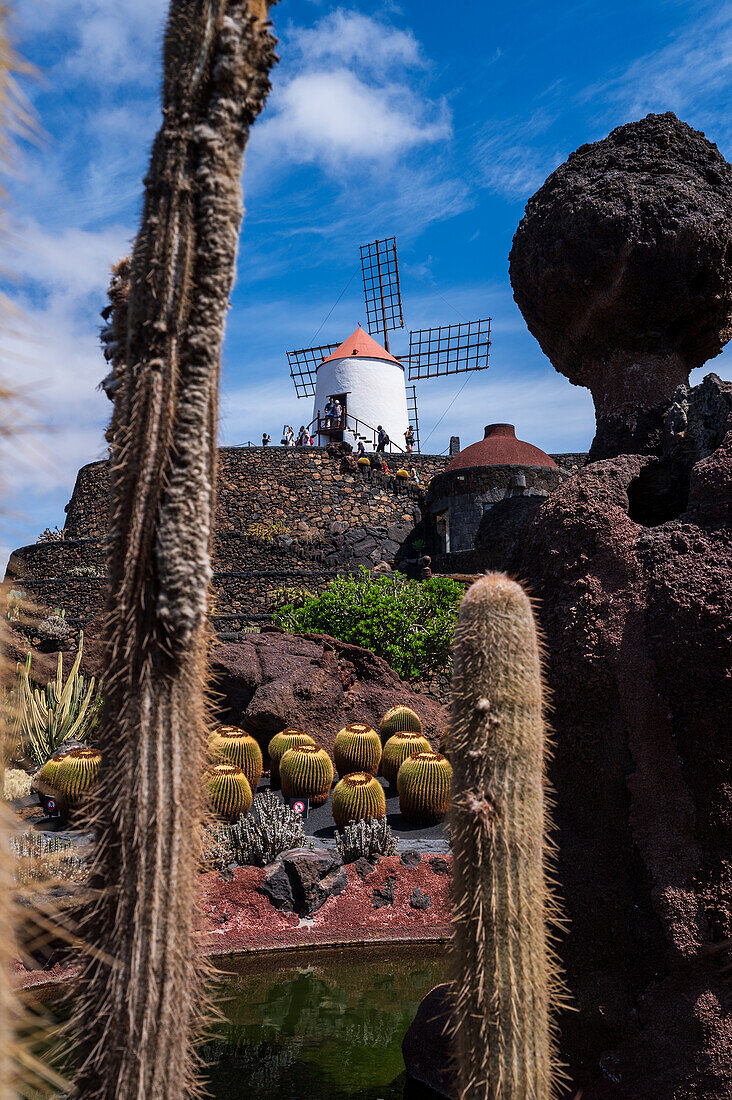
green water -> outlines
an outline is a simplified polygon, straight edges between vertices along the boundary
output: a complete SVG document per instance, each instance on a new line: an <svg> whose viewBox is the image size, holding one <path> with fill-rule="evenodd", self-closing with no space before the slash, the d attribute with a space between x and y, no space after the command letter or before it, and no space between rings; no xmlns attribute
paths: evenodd
<svg viewBox="0 0 732 1100"><path fill-rule="evenodd" d="M445 964L441 952L431 944L387 955L349 949L316 956L290 955L286 967L272 959L247 965L245 961L217 987L217 1005L226 1017L204 1048L209 1094L220 1100L403 1100L405 1076L400 1044L423 996L444 977Z"/></svg>

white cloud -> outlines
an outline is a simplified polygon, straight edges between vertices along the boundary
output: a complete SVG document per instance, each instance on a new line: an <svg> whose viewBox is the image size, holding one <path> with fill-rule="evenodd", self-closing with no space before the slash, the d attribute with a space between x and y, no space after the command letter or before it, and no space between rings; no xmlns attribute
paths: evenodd
<svg viewBox="0 0 732 1100"><path fill-rule="evenodd" d="M304 58L343 65L353 64L370 71L383 72L396 66L419 67L425 64L419 44L410 30L402 30L381 22L355 11L347 11L339 8L319 22L315 27L302 29L291 35L291 44Z"/></svg>
<svg viewBox="0 0 732 1100"><path fill-rule="evenodd" d="M355 11L339 8L308 28L290 28L284 33L283 66L274 73L273 90L265 117L253 133L254 155L270 167L273 160L283 166L316 162L339 175L351 168L374 164L390 166L397 158L413 149L449 138L452 132L450 111L445 100L434 102L421 92L414 71L427 68L417 41L410 30L397 28Z"/></svg>
<svg viewBox="0 0 732 1100"><path fill-rule="evenodd" d="M57 77L102 84L106 86L128 83L152 84L158 79L160 46L164 21L170 0L24 0L20 6L19 15L21 34L26 37L41 33L45 36L54 31L74 34L73 45L65 55L56 72Z"/></svg>
<svg viewBox="0 0 732 1100"><path fill-rule="evenodd" d="M587 89L584 99L603 99L620 105L626 115L633 119L642 117L650 111L672 110L682 117L690 112L698 116L698 123L716 124L730 132L728 107L732 88L732 3L726 0L719 4L704 8L705 14L681 26L673 38L660 48L634 60L624 71Z"/></svg>
<svg viewBox="0 0 732 1100"><path fill-rule="evenodd" d="M451 127L446 103L435 106L419 101L404 85L370 86L346 69L331 71L309 71L296 76L280 90L274 101L274 112L260 125L256 146L272 157L283 148L290 161L319 161L337 169L365 162L384 161L418 145L428 144L449 136Z"/></svg>

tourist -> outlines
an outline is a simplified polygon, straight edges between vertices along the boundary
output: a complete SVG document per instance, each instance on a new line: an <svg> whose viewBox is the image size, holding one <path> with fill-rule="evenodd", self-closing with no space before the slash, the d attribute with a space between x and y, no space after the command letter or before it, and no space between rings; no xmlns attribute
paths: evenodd
<svg viewBox="0 0 732 1100"><path fill-rule="evenodd" d="M265 432L263 432L262 439L262 446L264 447L268 446L271 441L271 437Z"/></svg>
<svg viewBox="0 0 732 1100"><path fill-rule="evenodd" d="M360 457L365 457L365 448L363 440L359 440L357 447L357 459L362 458Z"/></svg>
<svg viewBox="0 0 732 1100"><path fill-rule="evenodd" d="M415 467L411 467L410 472L410 478L415 484L419 485L420 481L419 479L419 475Z"/></svg>
<svg viewBox="0 0 732 1100"><path fill-rule="evenodd" d="M390 438L381 425L377 425L377 447L376 449L377 453L382 453L385 451L385 447L390 443Z"/></svg>
<svg viewBox="0 0 732 1100"><path fill-rule="evenodd" d="M304 425L301 425L298 435L297 440L297 446L301 447L308 445L309 435Z"/></svg>
<svg viewBox="0 0 732 1100"><path fill-rule="evenodd" d="M333 426L337 428L341 426L342 406L336 397L333 404Z"/></svg>
<svg viewBox="0 0 732 1100"><path fill-rule="evenodd" d="M324 418L325 416L324 424L325 428L330 428L333 415L333 401L331 397L329 397L326 403L324 411Z"/></svg>
<svg viewBox="0 0 732 1100"><path fill-rule="evenodd" d="M294 445L294 431L291 425L284 424L283 429L282 444L287 447Z"/></svg>
<svg viewBox="0 0 732 1100"><path fill-rule="evenodd" d="M386 474L389 474L389 469L385 459L382 460L381 468L382 472Z"/></svg>
<svg viewBox="0 0 732 1100"><path fill-rule="evenodd" d="M413 427L410 424L404 434L406 446L406 453L411 454L414 448L415 438Z"/></svg>

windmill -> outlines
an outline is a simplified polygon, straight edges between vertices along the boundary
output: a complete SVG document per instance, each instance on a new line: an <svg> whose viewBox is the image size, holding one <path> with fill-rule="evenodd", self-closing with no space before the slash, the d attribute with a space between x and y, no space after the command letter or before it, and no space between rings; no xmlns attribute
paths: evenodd
<svg viewBox="0 0 732 1100"><path fill-rule="evenodd" d="M409 331L409 350L397 355L390 350L389 333L405 327L395 237L360 246L360 258L366 314L366 332L360 326L343 343L316 346L286 353L297 398L314 398L313 418L309 427L320 442L350 438L375 447L378 427L383 426L390 439L389 450L403 451L404 432L410 424L414 430L416 450L420 450L416 383L449 375L487 369L490 344L490 318ZM330 399L338 399L341 411L339 419L325 413Z"/></svg>

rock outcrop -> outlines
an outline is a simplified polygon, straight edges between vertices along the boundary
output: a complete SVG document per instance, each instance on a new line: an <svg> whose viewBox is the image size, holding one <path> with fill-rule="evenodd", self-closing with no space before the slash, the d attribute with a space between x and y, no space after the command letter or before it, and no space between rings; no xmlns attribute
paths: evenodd
<svg viewBox="0 0 732 1100"><path fill-rule="evenodd" d="M338 855L323 849L313 849L299 848L283 853L267 870L264 881L260 887L261 892L267 895L275 908L294 913L301 917L310 917L320 909L330 897L338 897L348 886L347 874Z"/></svg>
<svg viewBox="0 0 732 1100"><path fill-rule="evenodd" d="M732 774L729 729L732 706L732 386L712 374L689 390L688 372L719 352L732 333L732 169L709 141L671 115L650 116L574 153L529 202L510 257L514 293L530 328L558 370L593 392L598 424L591 460L536 508L496 505L478 533L478 566L500 567L527 582L543 629L556 749L549 775L556 792L560 893L569 924L559 946L575 1011L560 1018L561 1047L574 1089L588 1100L723 1100L732 1094L732 1019L728 1013L732 927ZM429 1064L447 1063L446 1042L423 1053Z"/></svg>
<svg viewBox="0 0 732 1100"><path fill-rule="evenodd" d="M582 146L561 165L530 200L514 239L510 260L510 274L515 298L528 326L557 370L593 392L598 429L590 457L602 458L621 453L653 451L658 441L664 412L678 385L688 382L689 371L717 355L732 335L732 169L713 143L668 112L619 127L603 140Z"/></svg>
<svg viewBox="0 0 732 1100"><path fill-rule="evenodd" d="M241 642L215 646L212 656L213 689L220 697L221 718L243 726L258 739L264 748L275 733L288 726L300 727L307 732L332 755L334 738L340 729L351 722L365 722L376 729L383 714L392 706L401 703L413 708L421 717L426 735L435 748L439 745L439 734L449 724L446 710L430 697L414 692L408 684L402 681L386 662L369 651L323 635L312 634L294 635L273 628L248 636Z"/></svg>

